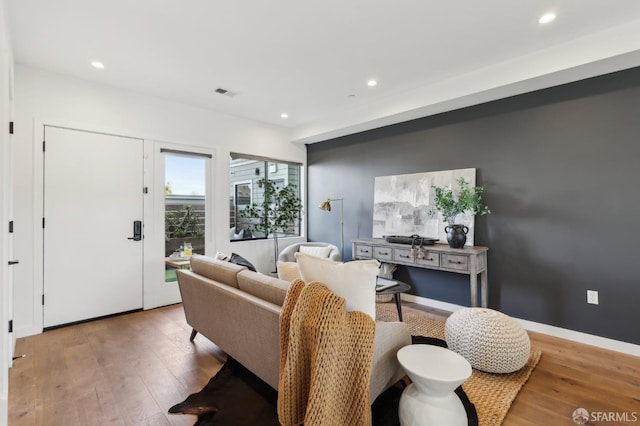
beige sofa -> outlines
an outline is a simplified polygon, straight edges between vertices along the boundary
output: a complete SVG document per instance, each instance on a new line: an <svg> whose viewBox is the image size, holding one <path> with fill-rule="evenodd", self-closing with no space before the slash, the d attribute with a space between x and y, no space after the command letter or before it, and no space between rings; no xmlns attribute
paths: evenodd
<svg viewBox="0 0 640 426"><path fill-rule="evenodd" d="M273 277L250 271L246 267L204 256L193 255L191 259L191 270L178 270L177 275L187 323L193 328L191 340L199 333L205 336L271 386L277 390L279 367L279 324L280 312L290 283ZM396 351L412 342L405 323L377 321L370 389L371 402L387 388L399 380L404 374L396 358Z"/></svg>

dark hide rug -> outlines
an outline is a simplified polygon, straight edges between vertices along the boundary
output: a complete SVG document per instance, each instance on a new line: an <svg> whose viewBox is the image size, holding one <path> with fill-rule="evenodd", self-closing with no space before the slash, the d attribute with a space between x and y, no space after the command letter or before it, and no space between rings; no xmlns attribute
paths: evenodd
<svg viewBox="0 0 640 426"><path fill-rule="evenodd" d="M277 407L277 391L271 387L229 356L227 360L219 371L200 392L190 395L182 402L170 408L169 413L193 414L199 416L194 426L208 426L212 425L239 426L253 425L278 426Z"/></svg>
<svg viewBox="0 0 640 426"><path fill-rule="evenodd" d="M200 392L190 395L182 402L170 408L169 413L193 414L199 416L194 426L243 426L247 425L278 426L277 409L277 392L272 388L236 361L230 357L221 369ZM402 380L379 395L372 405L373 426L399 426L398 413L399 399L406 385ZM469 426L478 426L477 414L474 406L468 399L461 386L455 391L466 408ZM429 344L446 347L446 342L439 339L420 336L412 336L412 344Z"/></svg>

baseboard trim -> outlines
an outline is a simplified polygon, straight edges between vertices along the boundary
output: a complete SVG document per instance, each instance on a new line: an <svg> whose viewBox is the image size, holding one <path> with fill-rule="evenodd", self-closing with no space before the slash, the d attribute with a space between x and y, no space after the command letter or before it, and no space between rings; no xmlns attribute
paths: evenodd
<svg viewBox="0 0 640 426"><path fill-rule="evenodd" d="M631 355L640 357L640 345L625 342L572 330L518 318L514 318L527 330L581 343ZM449 303L422 297L409 294L402 294L402 300L418 304L451 312L454 312L465 307L458 305Z"/></svg>
<svg viewBox="0 0 640 426"><path fill-rule="evenodd" d="M31 326L33 327L29 327L15 328L14 331L16 338L21 338L30 336L40 334L43 332L42 328L35 327Z"/></svg>

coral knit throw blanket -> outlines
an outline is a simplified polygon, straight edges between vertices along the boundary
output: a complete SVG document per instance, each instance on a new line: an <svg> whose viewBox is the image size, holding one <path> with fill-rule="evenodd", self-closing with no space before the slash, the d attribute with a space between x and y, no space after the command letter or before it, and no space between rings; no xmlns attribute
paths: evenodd
<svg viewBox="0 0 640 426"><path fill-rule="evenodd" d="M358 311L345 312L345 299L333 293L323 284L316 282L306 285L298 279L290 287L281 312L280 325L280 362L278 404L278 414L280 423L285 426L301 425L309 426L320 425L371 425L371 413L369 389L375 332L375 323L367 314Z"/></svg>

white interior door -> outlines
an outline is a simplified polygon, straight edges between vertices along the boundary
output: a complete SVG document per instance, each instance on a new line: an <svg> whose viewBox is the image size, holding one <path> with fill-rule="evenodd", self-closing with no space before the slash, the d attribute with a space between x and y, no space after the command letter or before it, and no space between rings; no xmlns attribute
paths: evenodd
<svg viewBox="0 0 640 426"><path fill-rule="evenodd" d="M143 304L143 241L134 239L134 221L141 221L143 217L143 140L62 128L45 126L44 179L44 261L43 269L44 305L44 328L141 308Z"/></svg>

